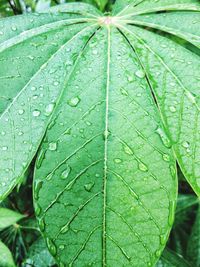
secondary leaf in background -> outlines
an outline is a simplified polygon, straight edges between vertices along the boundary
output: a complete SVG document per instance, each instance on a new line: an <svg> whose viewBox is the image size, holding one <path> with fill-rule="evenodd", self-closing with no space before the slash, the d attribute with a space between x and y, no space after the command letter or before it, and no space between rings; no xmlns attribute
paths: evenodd
<svg viewBox="0 0 200 267"><path fill-rule="evenodd" d="M41 237L38 239L30 246L27 257L22 266L26 267L28 266L49 267L55 264L53 257L50 254L42 237Z"/></svg>
<svg viewBox="0 0 200 267"><path fill-rule="evenodd" d="M63 87L74 67L77 57L87 41L93 33L95 28L91 23L79 23L80 19L76 20L73 16L65 13L55 15L48 14L20 16L10 19L12 20L5 19L0 22L0 27L2 30L0 51L1 63L0 73L1 83L0 112L2 113L0 117L0 149L2 156L0 159L0 168L1 172L0 181L0 199L3 199L12 189L17 184L32 160L44 135L46 128L51 119L51 115L63 90ZM76 23L69 28L65 27L73 22ZM70 5L68 10L70 13Z"/></svg>
<svg viewBox="0 0 200 267"><path fill-rule="evenodd" d="M192 266L199 267L200 265L200 209L199 207L197 214L194 226L193 227L191 235L188 242L187 255L187 257L190 262Z"/></svg>
<svg viewBox="0 0 200 267"><path fill-rule="evenodd" d="M17 212L6 208L1 208L0 206L0 230L1 230L16 223L16 222L25 217L25 216Z"/></svg>
<svg viewBox="0 0 200 267"><path fill-rule="evenodd" d="M179 255L170 250L166 248L163 252L161 258L157 264L156 267L188 267L192 267L192 265L191 265Z"/></svg>
<svg viewBox="0 0 200 267"><path fill-rule="evenodd" d="M5 245L5 244L0 241L0 266L3 267L15 267L15 263L14 263L12 255L10 251Z"/></svg>

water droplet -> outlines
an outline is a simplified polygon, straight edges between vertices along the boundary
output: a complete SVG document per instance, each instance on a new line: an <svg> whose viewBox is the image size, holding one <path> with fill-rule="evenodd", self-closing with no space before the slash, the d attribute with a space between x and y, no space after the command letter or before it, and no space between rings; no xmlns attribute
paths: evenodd
<svg viewBox="0 0 200 267"><path fill-rule="evenodd" d="M80 100L80 98L78 97L75 97L71 98L68 102L68 103L71 107L75 107L79 104Z"/></svg>
<svg viewBox="0 0 200 267"><path fill-rule="evenodd" d="M48 116L52 113L55 106L54 102L53 104L52 102L51 104L47 105L45 109L45 115Z"/></svg>
<svg viewBox="0 0 200 267"><path fill-rule="evenodd" d="M172 226L174 221L175 206L176 205L175 201L170 201L169 206L169 215L168 220L169 226Z"/></svg>
<svg viewBox="0 0 200 267"><path fill-rule="evenodd" d="M173 178L177 177L176 176L176 168L172 165L170 165L170 172Z"/></svg>
<svg viewBox="0 0 200 267"><path fill-rule="evenodd" d="M21 131L19 131L18 134L20 136L22 136L24 133Z"/></svg>
<svg viewBox="0 0 200 267"><path fill-rule="evenodd" d="M141 162L140 161L138 166L141 171L146 172L148 171L148 167L143 163Z"/></svg>
<svg viewBox="0 0 200 267"><path fill-rule="evenodd" d="M122 95L127 96L128 96L128 92L123 88L121 88L120 91Z"/></svg>
<svg viewBox="0 0 200 267"><path fill-rule="evenodd" d="M129 75L127 77L128 82L133 82L134 80L133 76Z"/></svg>
<svg viewBox="0 0 200 267"><path fill-rule="evenodd" d="M9 148L7 146L3 146L2 149L4 151L5 151Z"/></svg>
<svg viewBox="0 0 200 267"><path fill-rule="evenodd" d="M190 146L189 142L185 141L182 143L182 146L185 148L189 148Z"/></svg>
<svg viewBox="0 0 200 267"><path fill-rule="evenodd" d="M45 157L45 150L41 149L39 152L36 163L36 168L40 168L43 161Z"/></svg>
<svg viewBox="0 0 200 267"><path fill-rule="evenodd" d="M21 115L25 112L23 111L25 110L21 109L19 111L18 109L18 114Z"/></svg>
<svg viewBox="0 0 200 267"><path fill-rule="evenodd" d="M91 182L85 185L84 186L85 190L89 192L91 191L95 184L94 182Z"/></svg>
<svg viewBox="0 0 200 267"><path fill-rule="evenodd" d="M66 245L59 245L59 249L62 250L64 250L65 246Z"/></svg>
<svg viewBox="0 0 200 267"><path fill-rule="evenodd" d="M4 32L0 31L0 35L3 35L3 33Z"/></svg>
<svg viewBox="0 0 200 267"><path fill-rule="evenodd" d="M118 164L122 162L123 161L119 158L115 158L114 161L114 162Z"/></svg>
<svg viewBox="0 0 200 267"><path fill-rule="evenodd" d="M56 255L57 251L56 247L53 241L49 238L46 239L48 250L49 248L50 253L54 256Z"/></svg>
<svg viewBox="0 0 200 267"><path fill-rule="evenodd" d="M176 108L174 106L170 106L169 108L172 113L176 112Z"/></svg>
<svg viewBox="0 0 200 267"><path fill-rule="evenodd" d="M124 145L124 149L125 153L129 155L133 155L134 154L130 147L126 145Z"/></svg>
<svg viewBox="0 0 200 267"><path fill-rule="evenodd" d="M38 110L34 110L33 113L32 113L34 117L38 117L39 116L41 112Z"/></svg>
<svg viewBox="0 0 200 267"><path fill-rule="evenodd" d="M98 53L98 51L97 50L93 50L92 53L93 55L97 55Z"/></svg>
<svg viewBox="0 0 200 267"><path fill-rule="evenodd" d="M168 238L168 233L160 235L160 241L161 245L165 245L166 242Z"/></svg>
<svg viewBox="0 0 200 267"><path fill-rule="evenodd" d="M57 86L58 84L59 86L59 82L58 81L54 81L53 85Z"/></svg>
<svg viewBox="0 0 200 267"><path fill-rule="evenodd" d="M162 142L164 145L165 146L168 148L172 147L171 146L171 143L167 136L163 130L164 129L158 128L157 127L156 132L160 137L162 141Z"/></svg>
<svg viewBox="0 0 200 267"><path fill-rule="evenodd" d="M161 250L157 250L155 253L155 255L158 259L159 258L161 254Z"/></svg>
<svg viewBox="0 0 200 267"><path fill-rule="evenodd" d="M143 70L137 70L135 73L136 76L140 78L144 78L145 76L145 74Z"/></svg>
<svg viewBox="0 0 200 267"><path fill-rule="evenodd" d="M61 233L64 234L68 231L69 231L70 228L69 228L68 224L66 225L63 227L62 226Z"/></svg>
<svg viewBox="0 0 200 267"><path fill-rule="evenodd" d="M33 91L35 91L37 88L34 86L32 86L31 89Z"/></svg>
<svg viewBox="0 0 200 267"><path fill-rule="evenodd" d="M61 175L61 179L65 179L69 176L71 169L70 165L69 167L68 165L67 168L63 171Z"/></svg>
<svg viewBox="0 0 200 267"><path fill-rule="evenodd" d="M57 143L55 142L50 142L49 145L49 150L51 151L55 151L57 148Z"/></svg>
<svg viewBox="0 0 200 267"><path fill-rule="evenodd" d="M16 31L17 30L16 26L13 26L11 27L12 31Z"/></svg>
<svg viewBox="0 0 200 267"><path fill-rule="evenodd" d="M35 212L36 216L39 216L40 215L42 210L41 209L40 205L36 202L35 205Z"/></svg>
<svg viewBox="0 0 200 267"><path fill-rule="evenodd" d="M163 159L168 162L169 160L170 162L170 156L167 154L163 154Z"/></svg>
<svg viewBox="0 0 200 267"><path fill-rule="evenodd" d="M93 124L89 121L84 122L87 124L85 125L91 126Z"/></svg>
<svg viewBox="0 0 200 267"><path fill-rule="evenodd" d="M43 183L43 181L39 180L37 182L36 180L34 191L34 196L36 200L39 198L39 193L42 187Z"/></svg>
<svg viewBox="0 0 200 267"><path fill-rule="evenodd" d="M44 219L40 219L38 223L41 231L43 232L45 229L45 224Z"/></svg>
<svg viewBox="0 0 200 267"><path fill-rule="evenodd" d="M194 104L196 103L196 99L194 95L188 91L185 92L185 93L191 103Z"/></svg>
<svg viewBox="0 0 200 267"><path fill-rule="evenodd" d="M2 130L1 135L5 136L6 133L3 131Z"/></svg>

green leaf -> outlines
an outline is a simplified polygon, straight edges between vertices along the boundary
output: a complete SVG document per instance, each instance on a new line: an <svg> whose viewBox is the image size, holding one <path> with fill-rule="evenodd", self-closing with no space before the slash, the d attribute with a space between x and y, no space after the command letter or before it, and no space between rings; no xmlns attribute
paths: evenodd
<svg viewBox="0 0 200 267"><path fill-rule="evenodd" d="M199 74L200 64L198 56L170 39L144 29L133 26L122 26L123 31L135 49L150 83L150 85L155 95L167 133L170 139L178 161L182 171L196 193L200 196L200 182L198 156L200 152L199 141L199 104L199 91L200 83ZM191 127L187 126L191 123Z"/></svg>
<svg viewBox="0 0 200 267"><path fill-rule="evenodd" d="M89 41L83 50L69 79L52 119L53 122L48 129L42 144L36 164L34 197L36 213L38 217L40 228L46 238L49 249L60 265L77 265L82 264L89 265L97 262L100 264L138 266L142 260L145 265L153 266L165 245L173 222L176 194L176 181L175 162L170 149L170 143L164 132L163 127L144 74L136 55L124 36L115 28L107 28L101 27Z"/></svg>
<svg viewBox="0 0 200 267"><path fill-rule="evenodd" d="M157 264L156 267L187 267L191 267L191 265L179 255L172 251L168 249L165 249L163 253L161 258Z"/></svg>
<svg viewBox="0 0 200 267"><path fill-rule="evenodd" d="M0 98L0 139L0 148L2 155L0 162L1 173L0 184L0 199L4 198L20 180L33 158L39 146L48 125L51 119L51 115L63 90L64 85L67 81L68 77L73 69L78 55L93 32L95 28L91 22L80 23L80 19L82 19L67 13L57 14L50 14L18 16L15 18L5 19L0 22L0 27L2 30L0 52L1 60L0 77L2 84L1 88L2 92ZM69 30L67 25L74 23ZM77 40L74 48L74 40ZM68 10L70 11L71 4ZM84 22L84 17L81 22Z"/></svg>
<svg viewBox="0 0 200 267"><path fill-rule="evenodd" d="M200 264L200 209L199 207L197 214L195 222L193 226L192 232L188 242L187 255L187 257L190 262L192 266L199 266Z"/></svg>
<svg viewBox="0 0 200 267"><path fill-rule="evenodd" d="M3 267L15 267L15 266L12 255L10 251L6 246L5 244L0 241L0 266Z"/></svg>
<svg viewBox="0 0 200 267"><path fill-rule="evenodd" d="M1 208L0 206L0 230L2 230L2 229L12 225L14 224L21 219L25 217L25 216L19 213L12 210L5 208Z"/></svg>
<svg viewBox="0 0 200 267"><path fill-rule="evenodd" d="M48 267L53 265L54 264L54 260L52 256L50 254L47 248L43 238L42 237L38 239L29 247L27 258L24 262L23 266L29 266Z"/></svg>

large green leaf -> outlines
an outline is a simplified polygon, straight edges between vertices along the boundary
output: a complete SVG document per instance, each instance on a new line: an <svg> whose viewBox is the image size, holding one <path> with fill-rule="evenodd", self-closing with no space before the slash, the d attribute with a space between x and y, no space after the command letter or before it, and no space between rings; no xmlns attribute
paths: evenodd
<svg viewBox="0 0 200 267"><path fill-rule="evenodd" d="M36 15L21 16L13 19L20 27L13 30L13 21L8 19L1 22L5 29L0 50L3 63L0 76L3 82L0 125L2 156L0 160L1 176L1 197L5 197L17 183L35 155L40 145L35 168L34 189L35 211L49 250L60 266L135 266L139 267L154 266L164 248L173 222L177 189L177 183L175 159L177 159L183 172L197 194L200 193L198 127L199 97L199 57L167 36L173 34L199 47L196 21L186 29L186 22L179 18L181 13L188 22L196 15L199 8L198 1L166 1L129 1L130 6L125 6L126 1L118 0L113 11L119 15L105 17L91 6L82 4L65 5L53 8L51 13ZM176 28L170 19L171 13L178 16ZM154 11L166 11L166 20L162 20L161 14ZM142 14L149 13L149 20Z"/></svg>
<svg viewBox="0 0 200 267"><path fill-rule="evenodd" d="M3 267L15 267L15 263L14 263L12 255L10 251L6 246L5 244L0 241L0 266Z"/></svg>
<svg viewBox="0 0 200 267"><path fill-rule="evenodd" d="M83 23L85 19L76 18L77 15L70 15L73 10L73 4L68 9L70 13L54 14L44 14L39 16L33 15L19 16L14 18L1 20L0 25L2 29L0 50L1 63L0 72L1 85L0 108L0 147L2 155L0 159L1 178L0 179L0 199L4 198L16 184L26 170L35 154L46 130L46 128L51 119L51 114L56 106L56 102L62 93L63 89L63 84L67 83L68 77L73 69L78 56L93 32L95 28L91 22ZM66 26L71 25L70 29Z"/></svg>

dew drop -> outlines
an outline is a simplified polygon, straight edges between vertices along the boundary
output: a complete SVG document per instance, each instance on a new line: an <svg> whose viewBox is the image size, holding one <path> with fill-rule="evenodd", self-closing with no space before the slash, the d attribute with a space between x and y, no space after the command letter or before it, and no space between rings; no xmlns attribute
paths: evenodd
<svg viewBox="0 0 200 267"><path fill-rule="evenodd" d="M14 26L11 27L12 31L16 31L18 29Z"/></svg>
<svg viewBox="0 0 200 267"><path fill-rule="evenodd" d="M166 242L168 237L168 233L166 234L164 234L160 235L160 241L161 245L165 245Z"/></svg>
<svg viewBox="0 0 200 267"><path fill-rule="evenodd" d="M190 146L189 142L185 141L182 143L182 146L185 148L189 148Z"/></svg>
<svg viewBox="0 0 200 267"><path fill-rule="evenodd" d="M58 84L59 86L59 82L58 81L54 81L53 85L57 86Z"/></svg>
<svg viewBox="0 0 200 267"><path fill-rule="evenodd" d="M24 114L24 110L23 109L19 109L21 110L18 110L18 114L20 115Z"/></svg>
<svg viewBox="0 0 200 267"><path fill-rule="evenodd" d="M161 254L161 250L157 250L155 253L155 255L158 259L159 258Z"/></svg>
<svg viewBox="0 0 200 267"><path fill-rule="evenodd" d="M65 225L63 228L62 226L61 233L64 234L70 230L68 229L70 229L68 225Z"/></svg>
<svg viewBox="0 0 200 267"><path fill-rule="evenodd" d="M9 148L7 146L3 146L2 149L4 151L5 151Z"/></svg>
<svg viewBox="0 0 200 267"><path fill-rule="evenodd" d="M128 75L127 78L128 82L133 82L134 81L133 76Z"/></svg>
<svg viewBox="0 0 200 267"><path fill-rule="evenodd" d="M38 205L36 201L35 206L35 212L36 216L39 216L41 213L41 208L39 204Z"/></svg>
<svg viewBox="0 0 200 267"><path fill-rule="evenodd" d="M169 226L172 226L174 221L174 217L175 207L175 201L170 201L169 208L169 213L168 222Z"/></svg>
<svg viewBox="0 0 200 267"><path fill-rule="evenodd" d="M176 108L174 106L170 106L169 109L172 113L175 113L176 112Z"/></svg>
<svg viewBox="0 0 200 267"><path fill-rule="evenodd" d="M55 151L57 148L57 143L55 142L50 142L49 145L49 150L51 151Z"/></svg>
<svg viewBox="0 0 200 267"><path fill-rule="evenodd" d="M123 88L121 88L120 91L122 95L127 96L128 96L128 92Z"/></svg>
<svg viewBox="0 0 200 267"><path fill-rule="evenodd" d="M41 149L39 152L36 163L36 168L40 168L43 161L45 157L45 150Z"/></svg>
<svg viewBox="0 0 200 267"><path fill-rule="evenodd" d="M71 171L71 167L70 166L66 166L68 167L63 171L61 175L61 179L66 179L69 175Z"/></svg>
<svg viewBox="0 0 200 267"><path fill-rule="evenodd" d="M134 154L130 147L126 145L124 145L124 149L125 153L129 155L133 155Z"/></svg>
<svg viewBox="0 0 200 267"><path fill-rule="evenodd" d="M1 135L5 136L6 133L3 131L2 130Z"/></svg>
<svg viewBox="0 0 200 267"><path fill-rule="evenodd" d="M41 231L43 232L45 229L45 224L44 219L40 219L38 223Z"/></svg>
<svg viewBox="0 0 200 267"><path fill-rule="evenodd" d="M145 74L143 70L137 70L135 73L136 76L140 78L144 78L145 76Z"/></svg>
<svg viewBox="0 0 200 267"><path fill-rule="evenodd" d="M32 86L31 89L33 91L35 91L37 88L34 86Z"/></svg>
<svg viewBox="0 0 200 267"><path fill-rule="evenodd" d="M160 136L161 140L165 147L170 148L171 146L171 142L170 141L163 130L164 129L158 128L156 129L156 133Z"/></svg>
<svg viewBox="0 0 200 267"><path fill-rule="evenodd" d="M56 247L53 241L49 238L46 239L48 250L49 248L50 253L54 256L56 255L57 251Z"/></svg>
<svg viewBox="0 0 200 267"><path fill-rule="evenodd" d="M32 113L34 117L38 117L39 116L41 112L38 110L34 110L33 113Z"/></svg>
<svg viewBox="0 0 200 267"><path fill-rule="evenodd" d="M115 158L114 161L114 162L118 164L122 162L123 161L119 158Z"/></svg>
<svg viewBox="0 0 200 267"><path fill-rule="evenodd" d="M48 105L47 105L45 109L45 114L46 116L50 116L53 111L55 105L56 104L52 103Z"/></svg>
<svg viewBox="0 0 200 267"><path fill-rule="evenodd" d="M166 162L170 161L170 156L167 154L163 154L163 157L164 161L168 161Z"/></svg>
<svg viewBox="0 0 200 267"><path fill-rule="evenodd" d="M78 97L75 97L71 98L68 102L68 103L71 107L75 107L79 104L80 100L80 98Z"/></svg>
<svg viewBox="0 0 200 267"><path fill-rule="evenodd" d="M141 162L140 161L138 166L141 171L146 172L148 171L148 167L143 163Z"/></svg>
<svg viewBox="0 0 200 267"><path fill-rule="evenodd" d="M66 245L59 245L59 249L62 250L64 250L65 246Z"/></svg>
<svg viewBox="0 0 200 267"><path fill-rule="evenodd" d="M89 192L91 191L95 184L94 182L90 182L90 183L84 185L85 190Z"/></svg>

